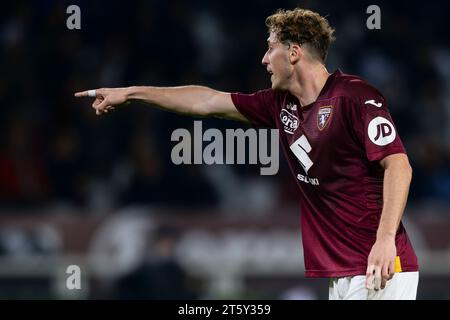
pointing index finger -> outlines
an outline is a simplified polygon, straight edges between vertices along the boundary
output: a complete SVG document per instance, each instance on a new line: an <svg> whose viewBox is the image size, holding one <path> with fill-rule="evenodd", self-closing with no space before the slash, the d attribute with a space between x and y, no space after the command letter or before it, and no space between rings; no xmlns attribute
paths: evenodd
<svg viewBox="0 0 450 320"><path fill-rule="evenodd" d="M88 97L88 91L87 90L85 91L77 92L73 95L76 97Z"/></svg>
<svg viewBox="0 0 450 320"><path fill-rule="evenodd" d="M98 91L100 90L94 89L84 91L75 93L75 97L97 97Z"/></svg>

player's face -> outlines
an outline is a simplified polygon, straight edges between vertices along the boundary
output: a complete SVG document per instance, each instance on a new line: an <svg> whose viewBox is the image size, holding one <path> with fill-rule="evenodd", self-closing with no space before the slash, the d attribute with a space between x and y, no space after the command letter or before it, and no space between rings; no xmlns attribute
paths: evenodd
<svg viewBox="0 0 450 320"><path fill-rule="evenodd" d="M288 46L278 41L275 34L271 32L269 37L267 40L268 48L262 60L262 64L266 67L267 71L271 74L272 89L286 90L288 89L289 79L292 77L293 69L289 59L289 51Z"/></svg>

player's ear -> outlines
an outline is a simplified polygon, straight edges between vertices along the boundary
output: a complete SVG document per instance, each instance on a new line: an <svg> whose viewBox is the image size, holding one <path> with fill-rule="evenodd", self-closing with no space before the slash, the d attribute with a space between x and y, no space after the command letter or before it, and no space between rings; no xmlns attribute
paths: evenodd
<svg viewBox="0 0 450 320"><path fill-rule="evenodd" d="M302 57L304 53L302 48L298 45L296 44L292 44L289 50L289 57L291 64L296 64Z"/></svg>

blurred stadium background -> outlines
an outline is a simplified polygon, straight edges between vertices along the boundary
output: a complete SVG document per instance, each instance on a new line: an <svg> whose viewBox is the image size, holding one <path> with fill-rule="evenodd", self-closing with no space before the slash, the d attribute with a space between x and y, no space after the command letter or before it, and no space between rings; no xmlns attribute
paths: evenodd
<svg viewBox="0 0 450 320"><path fill-rule="evenodd" d="M170 161L171 133L176 128L191 128L194 119L139 105L130 105L100 118L96 117L88 102L73 99L74 91L98 87L200 84L223 90L248 92L269 86L269 79L260 61L265 51L267 34L263 19L278 8L300 6L324 13L336 29L337 41L332 45L327 65L330 72L338 68L365 77L386 95L399 132L407 148L415 172L404 221L421 262L418 299L450 299L450 57L448 19L449 4L443 1L373 1L220 1L43 1L4 2L0 11L0 90L1 112L0 177L0 298L7 299L198 298L327 299L328 291L326 279L304 279L297 201L293 181L283 160L278 176L259 176L259 167L251 165L176 166ZM78 264L82 271L82 289L70 291L65 286L67 265ZM371 31L366 28L366 7L371 4L380 5L383 29ZM75 3L81 7L81 30L67 30L66 7ZM204 127L237 128L242 126L233 122L209 119L203 122Z"/></svg>

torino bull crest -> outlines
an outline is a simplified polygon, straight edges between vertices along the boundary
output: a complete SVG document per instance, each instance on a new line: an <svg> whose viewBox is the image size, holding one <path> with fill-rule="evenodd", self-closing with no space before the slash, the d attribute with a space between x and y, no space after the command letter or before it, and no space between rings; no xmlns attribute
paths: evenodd
<svg viewBox="0 0 450 320"><path fill-rule="evenodd" d="M320 107L317 117L317 125L320 131L321 130L322 131L327 125L329 122L331 118L333 110L333 106L322 106L324 107Z"/></svg>

